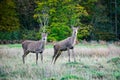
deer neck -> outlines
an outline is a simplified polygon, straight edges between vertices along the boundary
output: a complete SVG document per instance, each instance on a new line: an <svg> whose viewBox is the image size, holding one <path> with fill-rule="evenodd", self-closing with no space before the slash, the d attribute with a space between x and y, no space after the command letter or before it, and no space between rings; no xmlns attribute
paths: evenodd
<svg viewBox="0 0 120 80"><path fill-rule="evenodd" d="M46 43L46 41L42 41L42 44L45 45Z"/></svg>
<svg viewBox="0 0 120 80"><path fill-rule="evenodd" d="M72 35L71 37L71 41L72 45L75 45L76 43L76 36Z"/></svg>
<svg viewBox="0 0 120 80"><path fill-rule="evenodd" d="M42 45L44 45L46 44L46 41L43 40L39 40L40 43L41 41Z"/></svg>
<svg viewBox="0 0 120 80"><path fill-rule="evenodd" d="M41 40L40 42L41 42L40 48L44 49L45 47L45 41Z"/></svg>

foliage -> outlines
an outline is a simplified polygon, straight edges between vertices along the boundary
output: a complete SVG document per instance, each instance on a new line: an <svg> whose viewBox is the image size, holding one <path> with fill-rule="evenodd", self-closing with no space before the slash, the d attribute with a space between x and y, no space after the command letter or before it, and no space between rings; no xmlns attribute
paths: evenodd
<svg viewBox="0 0 120 80"><path fill-rule="evenodd" d="M35 40L39 38L39 33L43 32L47 32L49 33L48 38L49 41L54 41L61 40L71 35L71 30L69 29L73 26L79 26L78 39L79 40L83 39L90 40L104 40L108 41L113 40L119 40L120 36L120 18L119 20L120 14L120 9L119 11L120 6L120 2L119 0L111 1L113 0L108 1L110 0L1 0L0 3L0 29L0 38L1 40L20 39L35 39ZM29 35L26 31L26 30L31 33ZM34 29L35 31L37 33L34 33ZM59 32L58 33L56 32L55 31L55 30ZM58 39L58 34L60 35ZM32 35L36 35L37 36L32 36ZM5 34L2 33L5 32ZM59 30L58 28L59 26ZM22 29L22 33L21 31ZM68 33L69 31L69 35Z"/></svg>
<svg viewBox="0 0 120 80"><path fill-rule="evenodd" d="M99 31L96 30L96 38L99 40L104 40L108 41L113 40L117 40L115 34L109 32Z"/></svg>
<svg viewBox="0 0 120 80"><path fill-rule="evenodd" d="M23 29L31 30L35 28L38 28L38 24L37 21L35 21L33 17L34 11L36 5L35 4L35 0L14 0L16 4L16 11L18 12L18 16L20 23L20 28Z"/></svg>
<svg viewBox="0 0 120 80"><path fill-rule="evenodd" d="M80 5L79 4L77 1L67 0L63 1L57 0L50 0L46 1L37 1L36 4L37 4L37 8L35 10L36 13L34 14L34 18L38 20L37 21L40 23L40 27L47 25L50 27L47 30L49 31L46 31L50 33L48 37L48 41L53 41L65 39L66 37L70 36L71 30L70 32L70 27L75 26L79 26L83 23L80 22L81 18L79 17L85 16L89 15L88 14L84 7L83 7ZM87 34L88 34L88 30L84 32L86 33ZM81 35L86 36L86 35L81 33ZM48 21L49 19L49 23Z"/></svg>
<svg viewBox="0 0 120 80"><path fill-rule="evenodd" d="M22 33L22 37L25 41L25 39L36 40L40 40L41 39L41 35L40 32L33 30L24 30Z"/></svg>
<svg viewBox="0 0 120 80"><path fill-rule="evenodd" d="M18 17L16 11L16 5L14 1L12 0L4 0L0 1L0 17L1 15L0 20L0 31L7 31L8 32L18 30L20 26L19 21L20 20L16 17Z"/></svg>
<svg viewBox="0 0 120 80"><path fill-rule="evenodd" d="M87 39L88 35L89 37L93 28L93 26L89 25L81 25L84 27L80 27L79 31L78 32L78 39Z"/></svg>
<svg viewBox="0 0 120 80"><path fill-rule="evenodd" d="M5 32L1 31L0 34L0 40L17 40L21 39L21 36L20 31Z"/></svg>
<svg viewBox="0 0 120 80"><path fill-rule="evenodd" d="M45 1L41 2L36 2L36 3L38 6L35 10L36 15L35 13L34 16L33 16L39 24L40 29L42 29L42 32L46 32L46 26L48 26L49 18L48 10L48 6L45 5L47 5Z"/></svg>
<svg viewBox="0 0 120 80"><path fill-rule="evenodd" d="M50 35L48 37L48 41L55 41L64 39L68 37L69 35L70 37L71 29L69 27L64 24L60 23L52 23L49 29L47 29L51 32L49 33Z"/></svg>
<svg viewBox="0 0 120 80"><path fill-rule="evenodd" d="M82 0L80 4L85 7L86 10L88 11L89 17L84 17L87 19L83 19L83 21L81 22L88 23L89 23L93 25L93 29L95 30L92 31L90 37L91 35L91 39L98 40L98 39L105 40L117 40L115 39L119 37L115 36L117 30L118 34L120 32L118 32L120 28L119 29L118 24L116 28L115 23L119 24L119 23L115 21L115 11L117 11L117 14L116 14L118 18L120 13L118 10L120 2L120 1L118 1L116 0L117 6L115 9L115 1L101 0L88 0L86 1ZM102 34L103 35L99 34L96 35L97 32L101 32ZM117 17L118 22L119 20ZM111 35L108 35L109 34Z"/></svg>

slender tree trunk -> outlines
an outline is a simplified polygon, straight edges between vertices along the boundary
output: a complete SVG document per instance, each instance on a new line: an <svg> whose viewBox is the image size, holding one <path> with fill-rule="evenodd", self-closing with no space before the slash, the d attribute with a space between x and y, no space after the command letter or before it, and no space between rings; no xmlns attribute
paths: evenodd
<svg viewBox="0 0 120 80"><path fill-rule="evenodd" d="M115 32L117 38L117 1L115 0Z"/></svg>

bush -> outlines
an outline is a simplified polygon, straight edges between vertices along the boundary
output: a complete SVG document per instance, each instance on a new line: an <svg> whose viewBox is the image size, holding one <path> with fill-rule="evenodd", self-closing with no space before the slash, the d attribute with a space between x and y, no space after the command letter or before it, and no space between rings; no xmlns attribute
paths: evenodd
<svg viewBox="0 0 120 80"><path fill-rule="evenodd" d="M28 39L33 40L37 40L41 39L41 35L39 31L31 30L24 30L22 33L22 39Z"/></svg>
<svg viewBox="0 0 120 80"><path fill-rule="evenodd" d="M113 33L100 31L96 31L95 34L96 32L96 38L99 40L104 40L108 41L115 40L113 41L117 40L116 35Z"/></svg>
<svg viewBox="0 0 120 80"><path fill-rule="evenodd" d="M90 25L81 25L78 31L78 36L76 37L80 40L81 39L87 39L90 35L90 33L93 27Z"/></svg>
<svg viewBox="0 0 120 80"><path fill-rule="evenodd" d="M1 30L0 35L0 40L17 40L21 39L21 36L20 31L7 32L2 32Z"/></svg>
<svg viewBox="0 0 120 80"><path fill-rule="evenodd" d="M50 34L48 36L48 41L59 41L64 39L71 35L71 28L70 30L69 26L68 26L63 23L61 23L57 22L59 23L52 23L48 30L50 31Z"/></svg>

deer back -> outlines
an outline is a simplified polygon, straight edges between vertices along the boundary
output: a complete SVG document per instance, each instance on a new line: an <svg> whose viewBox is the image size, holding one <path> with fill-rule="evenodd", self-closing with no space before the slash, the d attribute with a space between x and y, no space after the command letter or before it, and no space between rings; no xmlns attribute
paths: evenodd
<svg viewBox="0 0 120 80"><path fill-rule="evenodd" d="M32 42L28 45L28 49L27 50L31 52L40 53L38 52L43 52L44 48L44 43L41 41L34 41L36 42Z"/></svg>

